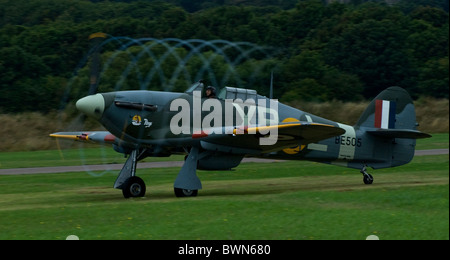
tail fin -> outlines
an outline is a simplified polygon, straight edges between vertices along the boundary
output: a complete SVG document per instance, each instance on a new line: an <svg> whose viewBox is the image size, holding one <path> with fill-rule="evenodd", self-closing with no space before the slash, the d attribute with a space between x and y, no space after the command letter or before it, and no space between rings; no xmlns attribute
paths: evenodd
<svg viewBox="0 0 450 260"><path fill-rule="evenodd" d="M354 127L367 133L372 135L382 143L389 144L393 144L389 147L385 147L384 151L379 151L391 159L391 166L397 166L407 163L413 158L416 141L415 139L432 137L430 135L416 130L417 125L415 110L413 101L407 91L399 87L390 87L379 94L369 105L363 113L357 123Z"/></svg>
<svg viewBox="0 0 450 260"><path fill-rule="evenodd" d="M431 135L417 131L415 127L419 124L416 121L416 116L413 101L407 91L399 87L390 87L379 94L369 105L360 118L355 126L356 129L365 128L367 132L378 136L382 136L388 138L407 138L414 139L431 137Z"/></svg>

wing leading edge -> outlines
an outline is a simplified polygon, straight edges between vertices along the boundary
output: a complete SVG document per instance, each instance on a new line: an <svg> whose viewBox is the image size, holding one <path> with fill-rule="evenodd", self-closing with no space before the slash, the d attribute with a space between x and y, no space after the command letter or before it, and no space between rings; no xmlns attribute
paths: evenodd
<svg viewBox="0 0 450 260"><path fill-rule="evenodd" d="M305 122L285 122L275 125L264 126L236 127L225 129L224 134L209 134L207 130L192 135L192 139L200 139L202 141L223 145L229 147L236 147L247 148L253 151L260 150L258 151L278 150L289 146L302 144L303 145L316 142L336 136L344 134L345 130L336 126L325 124ZM50 137L61 139L66 139L78 141L103 144L107 143L112 144L119 142L118 138L107 131L87 131L85 132L59 132L51 134ZM259 145L258 138L266 138L275 133L276 143L273 145ZM184 141L182 145L187 145Z"/></svg>
<svg viewBox="0 0 450 260"><path fill-rule="evenodd" d="M51 134L50 133L50 137L80 141L90 142L97 143L114 143L116 139L116 137L109 132L107 131L90 131L88 132L59 132Z"/></svg>

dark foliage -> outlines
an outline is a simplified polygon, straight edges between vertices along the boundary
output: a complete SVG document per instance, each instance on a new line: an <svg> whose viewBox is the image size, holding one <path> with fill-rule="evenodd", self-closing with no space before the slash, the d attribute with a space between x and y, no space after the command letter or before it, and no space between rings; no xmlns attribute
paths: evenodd
<svg viewBox="0 0 450 260"><path fill-rule="evenodd" d="M449 72L448 51L449 42L448 1L429 0L387 1L394 4L387 4L383 1L324 1L318 0L296 1L226 1L222 0L204 1L92 1L70 0L0 0L0 111L7 112L36 111L46 112L60 108L68 83L89 49L88 35L95 32L104 32L110 35L137 38L149 37L158 38L201 39L205 40L222 39L234 42L247 42L276 49L278 54L265 61L268 65L255 76L266 86L259 86L258 92L267 95L271 69L275 77L275 97L283 101L298 99L324 101L333 100L352 101L371 98L383 89L394 85L403 87L410 91L414 98L425 96L448 99L449 87L448 76ZM75 96L86 95L89 83L87 78L74 85ZM250 60L238 65L236 70L243 73L252 73L248 66L262 61ZM106 47L104 56L113 50ZM238 87L254 87L243 85Z"/></svg>

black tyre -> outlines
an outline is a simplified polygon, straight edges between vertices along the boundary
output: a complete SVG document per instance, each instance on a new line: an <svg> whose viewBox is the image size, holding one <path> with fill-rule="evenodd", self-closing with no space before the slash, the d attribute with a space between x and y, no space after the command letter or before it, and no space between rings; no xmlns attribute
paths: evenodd
<svg viewBox="0 0 450 260"><path fill-rule="evenodd" d="M372 184L373 182L373 178L371 174L367 174L367 175L365 174L363 178L363 182L366 184Z"/></svg>
<svg viewBox="0 0 450 260"><path fill-rule="evenodd" d="M196 197L198 193L198 190L190 190L186 189L174 188L174 192L177 198L178 197Z"/></svg>
<svg viewBox="0 0 450 260"><path fill-rule="evenodd" d="M136 176L133 176L128 179L125 184L123 190L122 188L123 195L125 198L134 197L142 197L145 195L146 191L146 187L144 181L140 178Z"/></svg>

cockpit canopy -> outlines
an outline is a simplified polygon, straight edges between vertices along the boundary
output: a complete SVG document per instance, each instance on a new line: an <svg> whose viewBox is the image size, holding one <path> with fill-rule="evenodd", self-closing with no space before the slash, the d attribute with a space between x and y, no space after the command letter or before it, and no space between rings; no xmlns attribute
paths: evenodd
<svg viewBox="0 0 450 260"><path fill-rule="evenodd" d="M218 96L219 99L230 99L234 100L239 99L245 101L249 99L254 100L256 103L257 94L256 90L238 88L230 87L224 87L220 92Z"/></svg>
<svg viewBox="0 0 450 260"><path fill-rule="evenodd" d="M232 87L228 87L226 86L220 90L220 94L216 97L223 100L228 99L234 100L239 99L243 101L249 100L249 99L254 101L257 102L258 95L256 90L239 88ZM184 93L189 93L189 94L195 91L201 91L203 92L204 85L202 81L200 81L195 83Z"/></svg>

